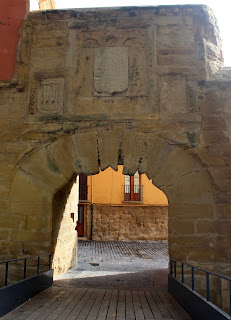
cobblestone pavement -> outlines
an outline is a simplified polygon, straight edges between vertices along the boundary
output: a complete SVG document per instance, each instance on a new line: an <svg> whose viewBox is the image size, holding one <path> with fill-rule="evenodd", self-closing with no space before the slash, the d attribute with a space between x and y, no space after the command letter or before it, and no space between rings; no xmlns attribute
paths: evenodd
<svg viewBox="0 0 231 320"><path fill-rule="evenodd" d="M78 260L80 264L86 262L94 262L103 263L104 265L108 265L115 264L116 268L120 265L128 265L134 268L140 268L149 266L159 268L167 267L168 261L168 246L167 241L115 241L79 241L78 250Z"/></svg>
<svg viewBox="0 0 231 320"><path fill-rule="evenodd" d="M74 284L80 287L115 288L154 288L158 290L167 289L168 245L166 241L128 241L124 242L120 241L116 242L108 241L79 241L78 252L78 266L68 271L68 273L59 276L57 280L69 280L69 284Z"/></svg>

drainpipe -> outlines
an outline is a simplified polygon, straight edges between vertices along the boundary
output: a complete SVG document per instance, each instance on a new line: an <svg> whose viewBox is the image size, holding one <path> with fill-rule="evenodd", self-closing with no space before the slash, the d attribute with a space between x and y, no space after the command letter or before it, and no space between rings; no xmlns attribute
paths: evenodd
<svg viewBox="0 0 231 320"><path fill-rule="evenodd" d="M93 240L93 202L91 205L91 233L90 240Z"/></svg>
<svg viewBox="0 0 231 320"><path fill-rule="evenodd" d="M91 177L91 227L90 240L93 240L93 209L94 201L93 186L93 182L94 178L93 180L93 174Z"/></svg>

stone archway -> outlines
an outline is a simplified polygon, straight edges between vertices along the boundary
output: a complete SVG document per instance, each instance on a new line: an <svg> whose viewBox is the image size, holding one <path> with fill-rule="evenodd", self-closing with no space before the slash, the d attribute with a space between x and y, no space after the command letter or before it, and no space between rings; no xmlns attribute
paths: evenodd
<svg viewBox="0 0 231 320"><path fill-rule="evenodd" d="M165 192L169 200L169 252L171 257L187 261L206 262L211 268L214 264L215 235L203 232L203 223L209 222L214 224L213 211L213 194L209 176L207 172L200 163L199 159L194 157L181 147L173 145L149 133L142 133L131 130L122 131L112 129L96 128L98 129L80 130L71 135L64 136L25 157L19 165L11 186L8 203L8 214L21 215L26 221L25 227L15 231L15 241L8 244L14 246L15 244L24 248L24 253L32 254L43 251L47 252L51 249L52 241L52 202L55 194L69 183L74 174L98 174L99 168L103 170L110 166L116 170L119 157L124 165L124 174L133 174L138 170L152 179L155 185ZM73 254L77 241L73 239L59 263L64 264L59 268L62 271L74 265ZM68 227L74 231L73 224L68 224Z"/></svg>

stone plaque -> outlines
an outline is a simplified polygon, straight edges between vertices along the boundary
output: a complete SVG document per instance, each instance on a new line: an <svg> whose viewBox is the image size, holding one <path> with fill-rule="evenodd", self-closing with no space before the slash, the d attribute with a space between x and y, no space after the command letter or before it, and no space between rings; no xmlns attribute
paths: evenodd
<svg viewBox="0 0 231 320"><path fill-rule="evenodd" d="M113 93L126 91L128 88L128 48L124 47L102 47L100 48L95 48L94 76L94 86L96 94L109 96Z"/></svg>
<svg viewBox="0 0 231 320"><path fill-rule="evenodd" d="M64 79L62 78L57 78L53 79L45 79L39 82L38 103L37 109L40 113L51 114L59 114L63 112L63 108L64 86Z"/></svg>

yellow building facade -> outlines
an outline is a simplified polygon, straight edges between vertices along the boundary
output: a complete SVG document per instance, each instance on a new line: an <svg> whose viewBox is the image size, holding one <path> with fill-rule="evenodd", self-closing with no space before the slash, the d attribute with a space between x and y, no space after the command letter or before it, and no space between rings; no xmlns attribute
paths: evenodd
<svg viewBox="0 0 231 320"><path fill-rule="evenodd" d="M93 203L101 204L122 205L130 205L124 198L124 194L126 190L124 190L125 182L125 175L123 175L123 165L118 166L118 171L115 171L111 168L106 169L105 171L101 171L99 174L90 176L88 178L89 200ZM157 205L164 206L168 205L168 200L164 193L153 185L151 179L150 181L144 173L140 177L141 194L142 193L140 202L144 205ZM138 200L136 205L141 205Z"/></svg>
<svg viewBox="0 0 231 320"><path fill-rule="evenodd" d="M100 172L99 174L90 176L80 176L79 195L79 207L78 205L79 217L77 227L79 238L85 238L95 240L167 240L168 205L168 200L164 193L153 185L151 180L149 180L145 174L139 175L138 172L133 176L129 176L123 175L123 166L120 165L117 172L110 168Z"/></svg>

